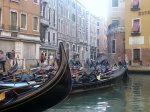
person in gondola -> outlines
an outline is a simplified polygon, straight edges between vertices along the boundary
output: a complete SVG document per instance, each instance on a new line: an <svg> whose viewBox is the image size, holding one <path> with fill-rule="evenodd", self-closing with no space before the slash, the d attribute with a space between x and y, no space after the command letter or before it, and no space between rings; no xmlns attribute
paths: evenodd
<svg viewBox="0 0 150 112"><path fill-rule="evenodd" d="M49 64L50 66L54 66L54 56L51 54L50 53L49 60Z"/></svg>
<svg viewBox="0 0 150 112"><path fill-rule="evenodd" d="M15 55L15 51L13 49L12 51L7 53L6 55L9 60L10 66L11 69L14 65Z"/></svg>
<svg viewBox="0 0 150 112"><path fill-rule="evenodd" d="M5 72L5 68L6 56L3 52L4 51L0 50L0 64L2 65L3 71L4 72Z"/></svg>

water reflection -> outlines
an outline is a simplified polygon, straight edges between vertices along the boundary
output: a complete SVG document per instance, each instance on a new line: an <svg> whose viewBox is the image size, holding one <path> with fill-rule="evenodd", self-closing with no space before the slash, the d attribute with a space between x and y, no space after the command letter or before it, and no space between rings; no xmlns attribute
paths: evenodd
<svg viewBox="0 0 150 112"><path fill-rule="evenodd" d="M49 109L43 112L150 112L150 93L149 89L150 83L150 76L148 75L137 75L131 74L127 79L122 81L122 83L119 83L112 88L110 88L106 90L101 90L94 92L86 93L82 94L70 95L66 100L52 108Z"/></svg>

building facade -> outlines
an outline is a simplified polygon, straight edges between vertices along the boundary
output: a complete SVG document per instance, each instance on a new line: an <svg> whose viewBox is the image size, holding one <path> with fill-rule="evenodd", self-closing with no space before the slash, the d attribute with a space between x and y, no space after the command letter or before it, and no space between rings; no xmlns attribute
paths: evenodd
<svg viewBox="0 0 150 112"><path fill-rule="evenodd" d="M84 4L81 4L78 0L77 3L76 18L77 22L75 23L77 23L76 27L77 37L76 41L77 43L77 51L79 54L79 59L83 61L85 61L86 57L86 51L87 41L87 37L86 32L87 34L86 30L87 32L86 27L86 8L82 5Z"/></svg>
<svg viewBox="0 0 150 112"><path fill-rule="evenodd" d="M39 23L40 9L39 0L27 0L29 1L23 0L1 0L0 3L0 49L4 51L4 53L9 52L13 50L15 50L17 59L18 58L21 59L25 58L26 59L39 59L39 49L40 37L39 28L40 24ZM35 9L33 10L30 9Z"/></svg>
<svg viewBox="0 0 150 112"><path fill-rule="evenodd" d="M108 60L110 64L118 63L118 58L120 59L121 57L122 63L125 59L125 0L109 0L108 8L107 25L108 29L107 27L107 44L108 56Z"/></svg>
<svg viewBox="0 0 150 112"><path fill-rule="evenodd" d="M57 0L41 0L40 5L40 33L41 34L40 37L41 42L40 47L40 51L42 54L43 52L47 59L50 54L55 55L57 50L58 50L57 39Z"/></svg>
<svg viewBox="0 0 150 112"><path fill-rule="evenodd" d="M128 60L130 65L140 65L149 66L150 64L150 44L150 33L149 31L150 27L148 24L150 21L150 6L149 8L150 1L148 0L143 1L141 0L131 0L133 1L128 0L124 3L126 3L126 8L125 6L126 12L126 27L127 25L125 36L126 34L125 40L126 44L125 44L127 59Z"/></svg>
<svg viewBox="0 0 150 112"><path fill-rule="evenodd" d="M97 56L100 57L102 55L106 55L107 53L107 43L106 30L107 30L106 27L106 22L104 18L97 18Z"/></svg>
<svg viewBox="0 0 150 112"><path fill-rule="evenodd" d="M77 22L76 17L76 0L58 0L58 19L57 17L58 25L58 46L60 42L63 42L64 45L67 53L68 58L73 58L74 52L76 52L76 46L77 48L76 41L76 20Z"/></svg>
<svg viewBox="0 0 150 112"><path fill-rule="evenodd" d="M87 12L87 41L88 39L87 50L86 55L87 57L85 58L93 59L94 61L97 57L97 18L93 15L91 13Z"/></svg>

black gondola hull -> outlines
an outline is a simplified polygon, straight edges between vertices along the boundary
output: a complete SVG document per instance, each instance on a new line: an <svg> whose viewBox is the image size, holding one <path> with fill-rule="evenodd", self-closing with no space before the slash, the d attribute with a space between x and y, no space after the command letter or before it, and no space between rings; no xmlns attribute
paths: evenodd
<svg viewBox="0 0 150 112"><path fill-rule="evenodd" d="M64 49L61 43L61 48L60 52L62 53L63 57L61 58L61 62L62 62L58 71L56 74L58 76L56 76L50 81L45 82L41 87L35 88L28 93L24 93L24 95L22 95L10 102L10 103L3 105L0 106L0 112L6 111L7 112L40 112L49 108L57 104L66 98L69 94L71 90L72 86L72 82L71 75L67 59Z"/></svg>
<svg viewBox="0 0 150 112"><path fill-rule="evenodd" d="M101 89L102 89L114 86L115 83L119 81L126 75L127 75L127 68L121 68L123 69L119 70L118 71L114 73L115 74L105 79L101 79L100 81L91 82L87 83L75 84L72 85L72 89L71 93L73 94L78 93L90 91Z"/></svg>

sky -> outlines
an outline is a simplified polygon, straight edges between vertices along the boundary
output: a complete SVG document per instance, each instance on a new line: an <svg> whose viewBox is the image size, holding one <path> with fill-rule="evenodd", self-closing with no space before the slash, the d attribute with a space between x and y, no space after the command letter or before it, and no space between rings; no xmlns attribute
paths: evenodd
<svg viewBox="0 0 150 112"><path fill-rule="evenodd" d="M107 1L109 0L79 0L87 9L89 11L96 16L97 16L101 18L101 17L105 17L106 19L107 15Z"/></svg>

